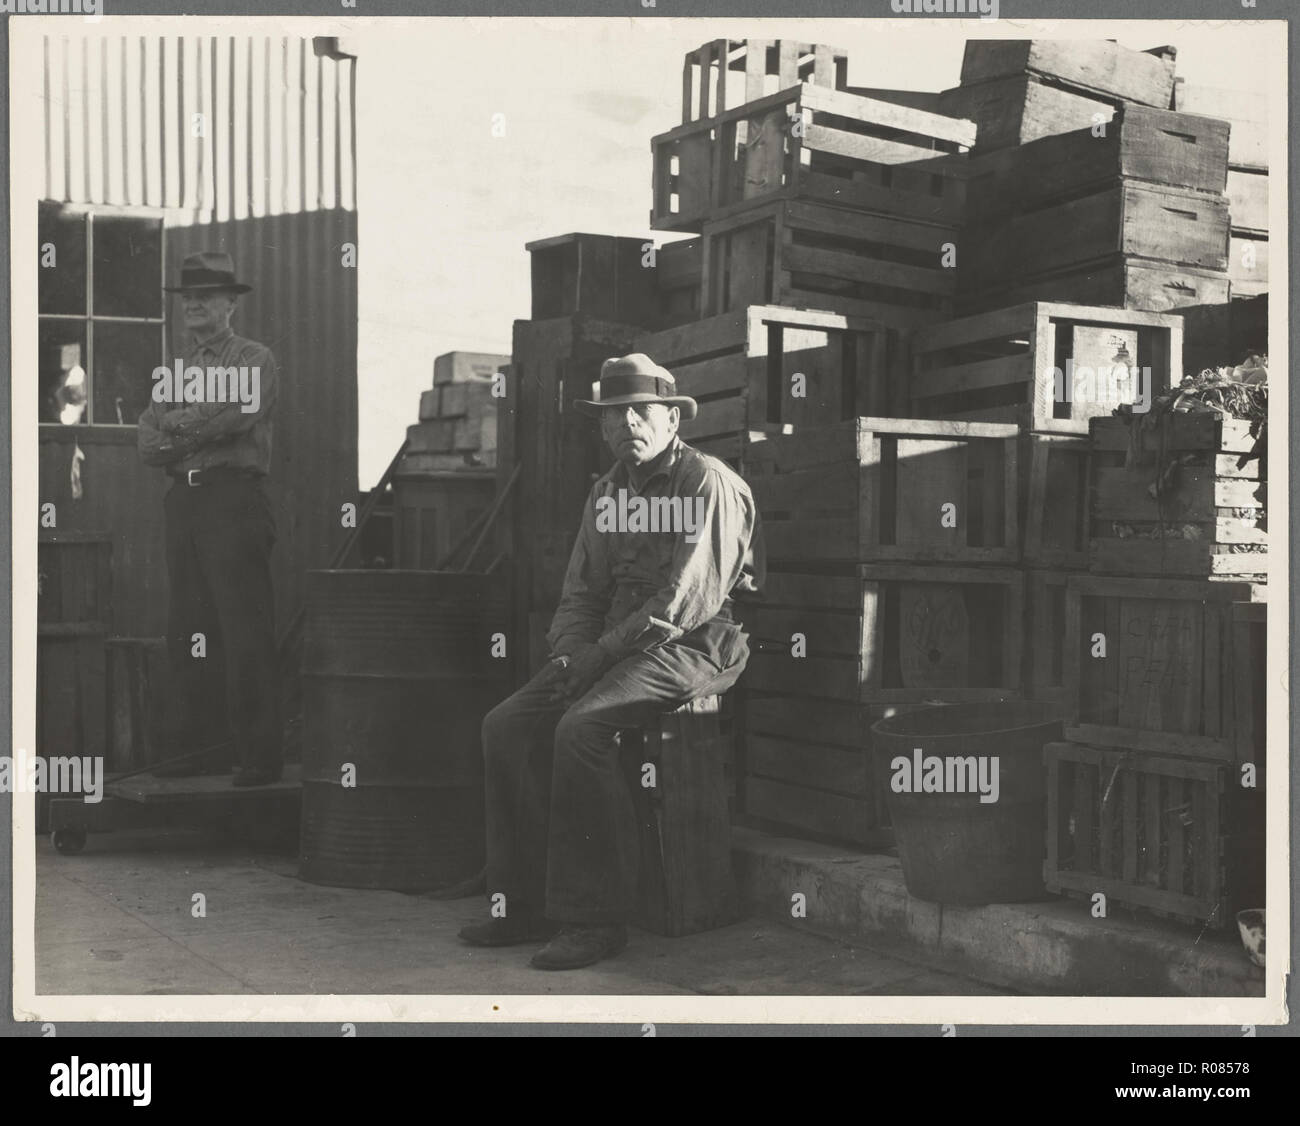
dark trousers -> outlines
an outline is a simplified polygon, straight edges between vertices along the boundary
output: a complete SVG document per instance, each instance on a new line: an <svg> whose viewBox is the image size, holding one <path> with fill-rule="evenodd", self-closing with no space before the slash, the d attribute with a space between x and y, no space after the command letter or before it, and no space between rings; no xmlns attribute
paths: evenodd
<svg viewBox="0 0 1300 1126"><path fill-rule="evenodd" d="M504 893L507 913L543 913L554 921L593 924L625 922L635 907L640 844L632 800L619 758L619 730L653 723L659 715L699 696L720 693L735 684L749 656L745 636L738 625L716 619L674 642L628 658L611 668L585 695L570 706L550 701L551 688L538 685L543 672L488 713L482 727L486 777L487 894Z"/></svg>
<svg viewBox="0 0 1300 1126"><path fill-rule="evenodd" d="M236 478L192 487L178 481L165 496L165 538L169 582L168 637L169 656L188 706L188 730L183 750L194 750L230 739L231 751L212 758L255 769L278 769L281 764L281 698L270 557L275 538L274 517L261 480ZM195 657L195 634L204 634L206 655Z"/></svg>

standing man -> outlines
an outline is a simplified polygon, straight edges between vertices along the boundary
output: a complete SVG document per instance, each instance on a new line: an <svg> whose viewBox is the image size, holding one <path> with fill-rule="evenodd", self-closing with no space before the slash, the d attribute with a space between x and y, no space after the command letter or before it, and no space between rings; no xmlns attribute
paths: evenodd
<svg viewBox="0 0 1300 1126"><path fill-rule="evenodd" d="M169 581L168 648L188 705L188 728L182 749L193 751L225 741L229 750L168 770L167 774L228 773L234 760L234 786L256 786L281 778L281 704L270 557L275 538L274 518L264 486L270 463L272 420L278 385L275 357L266 346L236 335L229 325L240 295L252 289L236 280L232 259L225 253L203 252L185 257L179 285L165 290L179 294L189 341L183 353L184 394L176 394L183 381L155 378L154 401L138 421L138 449L145 464L164 468L173 481L165 499L165 539ZM199 385L189 378L199 368Z"/></svg>
<svg viewBox="0 0 1300 1126"><path fill-rule="evenodd" d="M676 436L681 420L695 417L696 401L676 394L674 376L642 353L605 361L596 401L576 401L576 409L600 418L603 437L619 461L592 487L548 638L554 656L537 676L487 715L482 726L486 773L487 892L505 895L506 915L462 929L460 937L473 945L497 946L551 940L531 961L537 969L560 970L586 966L618 952L626 944L626 921L635 903L640 844L632 800L618 762L620 729L644 725L692 698L724 691L736 682L748 658L747 636L731 616L732 597L757 594L764 568L755 507L749 488L725 463L691 448Z"/></svg>

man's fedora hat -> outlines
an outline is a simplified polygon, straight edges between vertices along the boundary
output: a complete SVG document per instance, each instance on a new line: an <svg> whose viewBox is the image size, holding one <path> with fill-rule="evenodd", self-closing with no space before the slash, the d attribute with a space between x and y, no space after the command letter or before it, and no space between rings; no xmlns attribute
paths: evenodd
<svg viewBox="0 0 1300 1126"><path fill-rule="evenodd" d="M697 403L692 397L675 394L675 379L668 370L656 364L646 354L634 353L625 356L607 359L602 365L596 400L574 400L574 407L585 414L599 416L602 408L637 403L655 402L679 406L683 420L692 420L697 414Z"/></svg>
<svg viewBox="0 0 1300 1126"><path fill-rule="evenodd" d="M163 288L167 292L184 292L188 290L227 290L239 293L251 292L252 286L236 281L233 261L230 255L223 252L204 251L186 256L182 264L179 285Z"/></svg>

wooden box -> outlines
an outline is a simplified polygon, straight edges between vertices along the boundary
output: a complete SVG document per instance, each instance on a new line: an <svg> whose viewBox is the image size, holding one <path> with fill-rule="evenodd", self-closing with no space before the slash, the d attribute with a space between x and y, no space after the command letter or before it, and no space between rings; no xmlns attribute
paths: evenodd
<svg viewBox="0 0 1300 1126"><path fill-rule="evenodd" d="M38 622L92 622L109 623L112 619L112 534L107 532L66 532L42 531L38 538Z"/></svg>
<svg viewBox="0 0 1300 1126"><path fill-rule="evenodd" d="M959 290L956 304L960 316L1032 300L1114 306L1135 311L1166 312L1183 306L1221 303L1229 300L1230 284L1227 273L1116 254L1085 264L1027 279L1019 279L1003 289Z"/></svg>
<svg viewBox="0 0 1300 1126"><path fill-rule="evenodd" d="M579 233L572 233L526 243L531 265L532 320L544 320L577 314L648 327L655 323L656 301L648 254L653 244L641 238Z"/></svg>
<svg viewBox="0 0 1300 1126"><path fill-rule="evenodd" d="M492 506L496 488L496 472L492 468L417 474L399 473L394 477L394 568L406 570L437 570L448 567L452 550L485 511Z"/></svg>
<svg viewBox="0 0 1300 1126"><path fill-rule="evenodd" d="M747 691L742 706L744 733L742 798L744 823L764 830L852 845L869 850L887 849L893 842L886 803L873 770L870 727L878 720L907 709L909 705L875 705Z"/></svg>
<svg viewBox="0 0 1300 1126"><path fill-rule="evenodd" d="M830 87L800 83L700 121L685 124L652 139L654 172L651 224L655 229L699 232L706 221L723 219L740 210L785 199L825 202L884 215L951 224L960 221L965 199L961 167L950 158L975 143L975 127L971 122L853 95Z"/></svg>
<svg viewBox="0 0 1300 1126"><path fill-rule="evenodd" d="M1022 558L1026 564L1085 570L1088 563L1088 488L1091 445L1083 436L1030 432L1022 434L1020 462L1022 510L1020 519L1024 532Z"/></svg>
<svg viewBox="0 0 1300 1126"><path fill-rule="evenodd" d="M1047 136L1080 130L1112 119L1116 108L1109 102L1044 83L1034 75L1022 74L952 88L939 94L938 107L941 114L973 120L977 127L977 141L972 151L978 154L1034 141Z"/></svg>
<svg viewBox="0 0 1300 1126"><path fill-rule="evenodd" d="M753 306L638 338L634 346L673 372L679 391L699 400L698 417L682 424L681 435L690 445L739 465L752 436L762 439L769 428L826 424L874 411L887 413L898 400L904 357L901 337L873 320L839 314L763 306Z"/></svg>
<svg viewBox="0 0 1300 1126"><path fill-rule="evenodd" d="M1223 862L1226 772L1220 765L1131 751L1119 751L1070 743L1051 743L1044 748L1048 777L1048 853L1044 871L1047 889L1088 898L1099 892L1107 897L1108 907L1118 904L1147 909L1171 917L1223 927L1233 924L1226 910Z"/></svg>
<svg viewBox="0 0 1300 1126"><path fill-rule="evenodd" d="M1016 495L1018 431L1007 425L863 417L829 427L805 429L754 444L746 461L747 477L761 516L767 556L773 562L820 563L898 561L1009 563L1019 559Z"/></svg>
<svg viewBox="0 0 1300 1126"><path fill-rule="evenodd" d="M1231 642L1232 602L1261 602L1263 588L1248 583L1070 575L1067 581L1066 602L1065 684L1067 691L1067 738L1075 741L1223 762L1232 762L1236 752L1236 677Z"/></svg>
<svg viewBox="0 0 1300 1126"><path fill-rule="evenodd" d="M1023 574L1004 568L870 564L857 567L852 574L769 572L764 588L765 602L745 605L742 612L752 651L745 675L747 691L869 704L988 701L1020 697Z"/></svg>
<svg viewBox="0 0 1300 1126"><path fill-rule="evenodd" d="M653 327L657 329L668 328L700 319L701 286L703 274L703 239L696 237L666 244L656 250L656 263L654 278L658 300L658 317Z"/></svg>
<svg viewBox="0 0 1300 1126"><path fill-rule="evenodd" d="M955 255L959 237L956 228L902 218L858 213L834 206L790 200L768 204L704 224L704 269L701 304L706 316L753 304L772 303L872 317L900 330L936 323L950 317L957 283L957 269L943 264L949 247Z"/></svg>
<svg viewBox="0 0 1300 1126"><path fill-rule="evenodd" d="M729 925L739 916L739 902L731 867L731 823L728 808L734 758L734 738L723 731L721 697L708 696L693 700L643 729L623 733L622 762L637 814L641 846L636 924L653 933L675 937ZM653 786L645 786L644 765L654 764Z"/></svg>
<svg viewBox="0 0 1300 1126"><path fill-rule="evenodd" d="M1258 296L1209 305L1188 307L1177 311L1184 320L1184 372L1194 375L1204 370L1242 363L1250 353L1268 354L1268 294Z"/></svg>
<svg viewBox="0 0 1300 1126"><path fill-rule="evenodd" d="M731 96L743 81L743 101L747 103L803 82L843 90L847 76L847 54L842 50L823 44L806 43L790 40L751 39L745 40L715 39L686 54L684 61L682 123L711 118L723 112L738 99Z"/></svg>
<svg viewBox="0 0 1300 1126"><path fill-rule="evenodd" d="M1092 128L1080 129L971 158L967 191L968 219L974 224L1079 196L1088 189L1100 189L1121 181L1142 181L1221 196L1232 180L1228 172L1228 124L1211 118L1128 104L1121 106L1100 136Z"/></svg>
<svg viewBox="0 0 1300 1126"><path fill-rule="evenodd" d="M1150 392L1153 397L1168 389L1172 380L1181 379L1182 318L1175 316L1048 302L1030 302L949 322L913 335L912 413L919 417L1017 422L1029 429L1062 433L1087 434L1088 419L1134 397L1132 379L1120 379L1118 368L1150 368ZM1086 379L1084 368L1112 373L1110 379Z"/></svg>
<svg viewBox="0 0 1300 1126"><path fill-rule="evenodd" d="M1202 577L1267 576L1267 464L1258 457L1239 467L1237 462L1255 446L1248 422L1209 414L1172 413L1161 416L1154 427L1117 418L1097 418L1091 422L1090 521L1089 570L1100 573Z"/></svg>
<svg viewBox="0 0 1300 1126"><path fill-rule="evenodd" d="M962 86L1016 75L1031 74L1052 80L1056 84L1106 97L1165 109L1172 104L1176 50L1167 46L1139 52L1107 40L1073 39L1014 40L970 39L966 44L961 73Z"/></svg>
<svg viewBox="0 0 1300 1126"><path fill-rule="evenodd" d="M1227 197L1126 181L1085 196L1031 210L1019 210L1000 222L970 224L957 275L963 289L1002 289L1023 279L1074 267L1114 254L1149 259L1210 270L1224 270L1228 262L1229 212Z"/></svg>

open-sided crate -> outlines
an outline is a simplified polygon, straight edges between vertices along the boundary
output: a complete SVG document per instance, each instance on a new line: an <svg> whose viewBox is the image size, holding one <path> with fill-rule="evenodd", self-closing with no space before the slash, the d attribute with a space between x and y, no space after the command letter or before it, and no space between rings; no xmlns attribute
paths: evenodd
<svg viewBox="0 0 1300 1126"><path fill-rule="evenodd" d="M1065 685L1067 692L1067 738L1076 741L1231 763L1237 752L1236 710L1239 661L1232 645L1233 602L1262 602L1265 588L1248 583L1070 575L1066 591Z"/></svg>
<svg viewBox="0 0 1300 1126"><path fill-rule="evenodd" d="M1090 529L1089 569L1096 572L1135 575L1178 575L1191 577L1266 576L1268 568L1266 518L1267 502L1266 459L1257 457L1238 465L1256 444L1247 421L1202 413L1170 413L1153 420L1093 419L1091 424Z"/></svg>
<svg viewBox="0 0 1300 1126"><path fill-rule="evenodd" d="M871 562L888 560L975 563L1012 563L1019 557L1016 493L1018 429L1010 425L862 417L832 426L798 430L788 435L774 435L752 447L746 463L747 477L761 515L768 559L778 562Z"/></svg>
<svg viewBox="0 0 1300 1126"><path fill-rule="evenodd" d="M1097 893L1105 894L1109 903L1144 908L1171 917L1218 926L1228 926L1223 865L1226 770L1220 765L1134 751L1111 750L1072 743L1051 743L1044 748L1048 777L1048 853L1044 871L1047 889L1088 898Z"/></svg>
<svg viewBox="0 0 1300 1126"><path fill-rule="evenodd" d="M1181 377L1183 319L1173 314L1140 313L1121 309L1036 301L956 320L913 334L912 413L918 417L1017 422L1031 430L1086 435L1090 417L1108 413L1121 402L1133 402L1143 391L1155 398ZM1151 372L1148 382L1120 376L1120 368L1131 376L1134 367ZM1085 369L1095 374L1085 380Z"/></svg>
<svg viewBox="0 0 1300 1126"><path fill-rule="evenodd" d="M652 139L654 168L651 226L657 229L699 232L705 221L725 218L734 210L784 199L819 201L882 214L952 224L961 220L964 203L964 169L950 157L974 144L976 129L970 122L803 82L700 121L686 123Z"/></svg>
<svg viewBox="0 0 1300 1126"><path fill-rule="evenodd" d="M868 564L842 574L768 572L763 603L745 604L742 614L752 653L745 674L748 691L870 704L987 701L1019 698L1023 620L1023 574L1006 568Z"/></svg>
<svg viewBox="0 0 1300 1126"><path fill-rule="evenodd" d="M711 118L725 111L734 99L729 96L738 79L743 81L743 102L750 102L803 82L836 89L846 88L848 56L843 50L828 45L786 40L749 39L745 40L718 39L686 54L683 69L682 123Z"/></svg>
<svg viewBox="0 0 1300 1126"><path fill-rule="evenodd" d="M763 438L771 427L823 425L871 412L888 413L902 383L901 372L905 363L902 338L875 321L838 314L767 306L754 306L639 337L634 347L672 371L679 391L698 399L698 417L682 424L681 437L696 448L738 464L753 437Z"/></svg>
<svg viewBox="0 0 1300 1126"><path fill-rule="evenodd" d="M823 309L876 318L900 330L937 323L950 318L958 279L946 251L957 246L957 228L904 218L859 213L819 203L786 200L757 206L724 219L704 223L704 270L701 305L706 316L757 302Z"/></svg>

